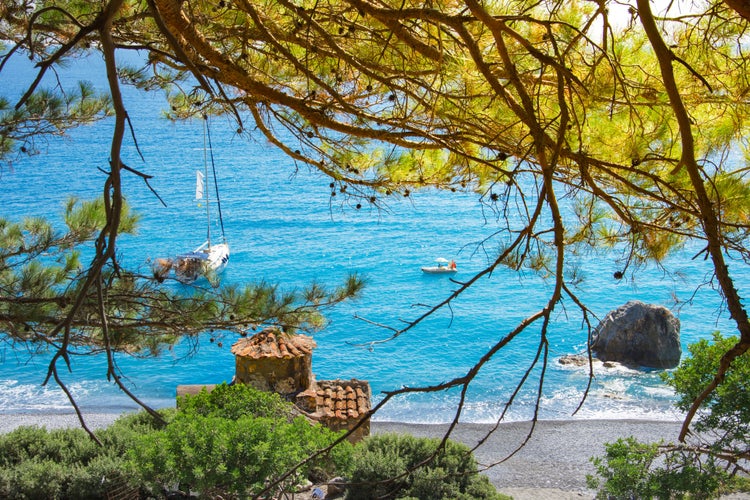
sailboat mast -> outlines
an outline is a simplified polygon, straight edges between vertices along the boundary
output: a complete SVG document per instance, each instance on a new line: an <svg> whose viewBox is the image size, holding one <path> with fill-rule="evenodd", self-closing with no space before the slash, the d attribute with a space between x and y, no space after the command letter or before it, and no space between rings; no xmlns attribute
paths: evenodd
<svg viewBox="0 0 750 500"><path fill-rule="evenodd" d="M204 184L204 188L207 223L207 246L209 250L211 247L211 228L210 205L210 189L208 189L206 181ZM208 160L207 153L208 155L207 134L207 115L203 115L204 122L203 123L203 132L204 146L203 150L204 168L204 179L208 180Z"/></svg>
<svg viewBox="0 0 750 500"><path fill-rule="evenodd" d="M221 230L222 242L223 244L227 244L221 205L221 200L219 192L218 182L215 163L213 153L213 149L211 139L210 130L208 122L208 118L206 115L206 134L208 141L208 151L210 155L210 160L213 179L216 198L216 202L219 222ZM206 189L210 189L207 186Z"/></svg>

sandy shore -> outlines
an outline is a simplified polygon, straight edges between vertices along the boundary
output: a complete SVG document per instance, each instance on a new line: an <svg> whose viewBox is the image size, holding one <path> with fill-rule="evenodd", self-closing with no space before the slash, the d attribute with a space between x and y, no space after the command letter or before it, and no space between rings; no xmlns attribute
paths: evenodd
<svg viewBox="0 0 750 500"><path fill-rule="evenodd" d="M642 441L675 441L680 427L680 422L628 420L556 420L538 422L532 436L526 445L507 461L502 461L524 441L530 429L530 422L503 423L473 452L481 465L488 468L483 471L500 492L511 495L517 500L569 500L593 497L593 491L586 489L586 475L595 472L588 458L603 454L605 443L632 435ZM38 415L0 414L0 432L7 432L21 425L36 425L51 428L78 426L77 418L73 414ZM410 434L421 437L442 437L448 426L382 422L372 422L372 433L394 432ZM473 447L486 437L492 426L483 424L460 424L454 431L451 438ZM86 414L87 424L92 428L100 428L108 425L117 418L117 414ZM731 498L750 498L750 496L734 496Z"/></svg>

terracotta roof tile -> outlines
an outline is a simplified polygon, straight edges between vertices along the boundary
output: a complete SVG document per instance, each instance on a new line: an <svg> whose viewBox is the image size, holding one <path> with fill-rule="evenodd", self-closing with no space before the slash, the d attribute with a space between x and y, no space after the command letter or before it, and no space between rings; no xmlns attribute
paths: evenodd
<svg viewBox="0 0 750 500"><path fill-rule="evenodd" d="M317 381L317 412L327 418L335 418L340 420L357 419L370 410L370 390L368 382L354 379L346 381L342 380L322 381Z"/></svg>
<svg viewBox="0 0 750 500"><path fill-rule="evenodd" d="M297 357L302 357L311 354L316 345L315 341L311 337L303 335L288 335L275 328L267 328L249 338L244 338L240 339L232 346L231 351L235 356L255 359L268 358L283 358L287 359Z"/></svg>

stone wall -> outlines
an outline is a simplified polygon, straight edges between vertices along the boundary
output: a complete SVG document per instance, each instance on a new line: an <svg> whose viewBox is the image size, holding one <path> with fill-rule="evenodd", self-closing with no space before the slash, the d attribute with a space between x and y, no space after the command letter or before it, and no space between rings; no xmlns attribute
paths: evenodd
<svg viewBox="0 0 750 500"><path fill-rule="evenodd" d="M310 386L313 381L311 357L284 358L273 358L257 359L242 357L236 357L235 382L250 385L262 391L276 392L284 396L288 396L303 391Z"/></svg>

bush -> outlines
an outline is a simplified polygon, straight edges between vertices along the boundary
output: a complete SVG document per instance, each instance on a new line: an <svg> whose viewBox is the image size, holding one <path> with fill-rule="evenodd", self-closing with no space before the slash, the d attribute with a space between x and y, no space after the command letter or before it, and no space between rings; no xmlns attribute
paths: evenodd
<svg viewBox="0 0 750 500"><path fill-rule="evenodd" d="M712 457L702 457L695 451L687 448L670 446L662 447L656 444L641 443L632 437L605 445L606 457L592 459L598 475L604 478L603 482L593 476L587 476L587 483L590 488L598 490L597 499L647 499L654 498L665 499L689 497L695 499L703 499L716 498L726 485L731 483L731 477L715 463Z"/></svg>
<svg viewBox="0 0 750 500"><path fill-rule="evenodd" d="M211 392L204 389L198 394L185 396L178 398L177 407L181 412L204 416L213 416L235 420L244 416L276 418L288 418L293 410L293 405L281 398L278 394L274 393L259 391L248 385L242 384L228 385L224 383L216 386Z"/></svg>
<svg viewBox="0 0 750 500"><path fill-rule="evenodd" d="M697 431L718 430L724 431L715 444L722 447L734 447L739 450L746 450L750 442L750 354L747 353L735 359L724 380L704 403L704 407L708 410L697 414L694 424ZM713 345L705 339L689 346L690 356L683 360L678 369L663 376L667 384L673 387L679 398L676 406L683 411L687 411L695 399L712 379L718 368L721 356L739 341L737 337L724 338L717 331L713 336Z"/></svg>
<svg viewBox="0 0 750 500"><path fill-rule="evenodd" d="M291 406L273 394L263 393L243 385L231 386L218 386L213 392L187 397L181 400L179 410L165 428L140 436L129 455L133 466L153 491L177 485L185 492L199 492L205 496L244 497L258 493L265 488L269 480L282 474L317 450L331 444L339 435L319 425L313 426L301 417L291 418ZM313 470L319 475L322 471L329 475L343 471L350 459L351 445L345 442L335 448L329 456L321 457L306 464L279 487L284 491L290 491Z"/></svg>
<svg viewBox="0 0 750 500"><path fill-rule="evenodd" d="M605 458L598 457L591 460L595 467L598 475L605 479L596 498L651 498L660 491L657 481L649 473L650 468L658 455L658 444L641 444L635 439L630 437L605 445ZM587 476L587 483L589 488L596 489L600 487L599 480L592 476Z"/></svg>
<svg viewBox="0 0 750 500"><path fill-rule="evenodd" d="M38 427L20 427L9 433L0 435L0 498L35 499L71 499L104 498L111 488L137 484L137 474L126 466L125 453L132 445L135 436L153 430L153 418L144 413L121 417L108 428L97 433L104 446L99 446L81 429L63 429L49 430Z"/></svg>
<svg viewBox="0 0 750 500"><path fill-rule="evenodd" d="M597 498L673 498L687 495L691 498L714 498L723 493L748 489L747 478L737 474L736 461L743 462L743 457L750 444L750 394L748 383L750 379L750 355L745 354L734 361L724 380L704 403L703 410L695 415L694 429L702 434L700 438L713 437L713 443L698 442L694 445L662 446L641 443L632 438L605 445L606 457L592 459L598 474L604 481L592 476L587 477L589 487L598 489ZM714 344L702 340L689 346L690 354L673 373L665 373L663 377L667 384L673 387L678 397L676 407L685 412L713 378L717 370L721 356L737 342L737 337L724 339L718 332L713 335Z"/></svg>
<svg viewBox="0 0 750 500"><path fill-rule="evenodd" d="M9 433L0 436L0 463L3 467L16 465L28 460L48 461L60 463L85 463L100 452L96 443L81 429L58 429L49 431L44 428L36 427L20 427Z"/></svg>
<svg viewBox="0 0 750 500"><path fill-rule="evenodd" d="M168 424L161 425L145 412L123 416L106 429L96 432L104 446L100 447L81 429L48 430L36 427L22 427L0 437L0 498L37 499L73 499L104 498L114 489L142 489L142 494L160 496L164 490L181 485L186 489L199 491L207 496L242 497L261 491L270 480L285 472L314 452L331 444L338 435L320 426L313 426L301 417L293 418L292 406L274 394L260 392L243 385L231 386L221 385L210 393L205 391L196 396L181 398L179 408L159 411ZM278 488L289 491L309 473L324 477L347 473L353 446L345 441L328 454L312 460Z"/></svg>
<svg viewBox="0 0 750 500"><path fill-rule="evenodd" d="M408 472L432 456L442 440L415 437L407 435L383 434L369 437L355 449L350 485L346 498L350 500L391 499L403 499L410 498L424 500L457 499L461 500L502 498L490 483L487 477L478 474L476 462L465 445L451 441L427 464Z"/></svg>

